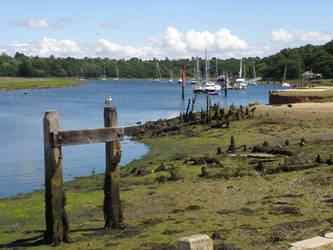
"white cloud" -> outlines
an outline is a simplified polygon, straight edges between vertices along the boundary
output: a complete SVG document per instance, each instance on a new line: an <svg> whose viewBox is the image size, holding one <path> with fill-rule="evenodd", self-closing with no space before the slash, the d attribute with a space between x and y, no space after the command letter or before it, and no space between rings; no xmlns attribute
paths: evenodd
<svg viewBox="0 0 333 250"><path fill-rule="evenodd" d="M246 42L235 35L228 29L221 29L214 33L207 31L195 31L193 28L186 33L179 32L175 27L167 27L164 33L158 36L149 37L142 46L133 46L116 43L105 38L101 38L92 44L79 44L72 40L58 40L45 37L41 41L29 43L23 43L15 42L5 49L14 55L16 51L32 56L36 55L46 57L53 55L57 57L66 57L68 56L81 58L85 56L92 57L106 57L119 59L120 58L129 58L136 57L144 59L161 58L190 58L198 55L204 57L204 51L207 47L210 56L215 57L223 58L251 56L264 56L270 53L270 48L266 45L261 45L249 46Z"/></svg>
<svg viewBox="0 0 333 250"><path fill-rule="evenodd" d="M307 32L300 30L293 30L292 32L288 32L288 31L282 28L279 28L281 29L271 31L270 34L272 41L277 42L287 43L290 42L327 42L333 39L333 35L332 32L326 32L328 33L313 31Z"/></svg>
<svg viewBox="0 0 333 250"><path fill-rule="evenodd" d="M116 29L120 27L121 26L121 22L119 21L112 21L110 22L105 22L100 25L100 27L104 28L105 29Z"/></svg>
<svg viewBox="0 0 333 250"><path fill-rule="evenodd" d="M271 31L270 36L272 40L272 41L277 42L289 42L293 40L294 38L292 34L291 34L286 30L282 28L278 29L280 30L275 30Z"/></svg>
<svg viewBox="0 0 333 250"><path fill-rule="evenodd" d="M199 32L197 32L193 29L186 33L186 41L190 49L200 51L202 51L206 49L211 49L215 42L215 35L207 31Z"/></svg>
<svg viewBox="0 0 333 250"><path fill-rule="evenodd" d="M66 17L62 18L55 23L50 23L48 22L44 19L43 18L39 19L32 17L30 17L23 21L19 20L18 20L11 23L11 25L22 27L37 28L46 28L50 29L63 30L64 28L64 24L71 23L73 23L72 19Z"/></svg>
<svg viewBox="0 0 333 250"><path fill-rule="evenodd" d="M66 56L80 57L85 56L83 52L75 41L69 40L58 40L44 37L42 40L36 43L20 43L16 42L10 45L12 51L16 52L20 52L30 56L35 56L37 55L43 57L47 57L53 55L56 57L68 57Z"/></svg>
<svg viewBox="0 0 333 250"><path fill-rule="evenodd" d="M135 48L134 46L121 45L111 42L105 39L102 38L98 40L98 44L101 46L97 48L97 55L102 56L109 56L115 58L130 58L135 57L142 58L147 59L145 58L159 57L163 55L163 52L158 49L159 48L154 48L150 46L144 46Z"/></svg>

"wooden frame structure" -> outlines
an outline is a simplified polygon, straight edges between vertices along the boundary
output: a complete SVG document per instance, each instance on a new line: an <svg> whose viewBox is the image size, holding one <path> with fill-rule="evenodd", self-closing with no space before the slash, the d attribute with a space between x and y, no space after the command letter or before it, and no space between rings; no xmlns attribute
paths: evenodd
<svg viewBox="0 0 333 250"><path fill-rule="evenodd" d="M57 110L46 111L43 119L44 135L45 184L45 209L46 229L44 237L47 242L57 246L61 241L69 242L68 229L68 219L65 209L66 199L63 184L63 168L61 147L65 146L105 142L106 162L106 166L104 188L104 215L105 223L104 227L106 230L123 228L123 219L119 191L119 187L120 173L119 164L122 152L120 142L124 137L124 127L118 127L116 107L104 107L104 128L94 129L61 131L59 114Z"/></svg>

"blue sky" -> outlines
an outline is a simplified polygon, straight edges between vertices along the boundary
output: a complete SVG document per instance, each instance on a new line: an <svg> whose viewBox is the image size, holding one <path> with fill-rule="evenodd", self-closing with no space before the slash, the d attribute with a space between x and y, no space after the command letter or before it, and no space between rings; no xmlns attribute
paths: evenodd
<svg viewBox="0 0 333 250"><path fill-rule="evenodd" d="M70 0L45 1L37 0L0 0L0 8L2 13L0 17L0 28L2 32L0 39L0 52L11 54L20 51L28 55L48 56L52 54L61 57L71 56L78 57L88 56L93 57L128 58L136 56L145 59L155 57L162 58L166 57L175 58L202 55L205 48L209 50L210 56L217 56L222 58L250 56L264 56L272 54L286 47L294 47L309 43L316 44L323 44L333 38L333 1L325 0L312 1L308 0L282 0L276 1L262 0L242 1L208 0L204 1L192 0L170 0L166 1L158 0L127 0L123 1L85 0L78 1Z"/></svg>

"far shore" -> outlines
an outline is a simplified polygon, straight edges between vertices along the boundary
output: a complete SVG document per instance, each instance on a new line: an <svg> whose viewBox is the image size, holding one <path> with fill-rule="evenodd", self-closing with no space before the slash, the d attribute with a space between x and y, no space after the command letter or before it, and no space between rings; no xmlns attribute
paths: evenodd
<svg viewBox="0 0 333 250"><path fill-rule="evenodd" d="M85 82L73 80L72 78L56 78L54 77L38 78L16 77L0 77L0 91L23 90L40 89L69 87L86 85L86 83Z"/></svg>
<svg viewBox="0 0 333 250"><path fill-rule="evenodd" d="M61 78L55 77L0 77L0 91L25 90L38 89L55 88L72 87L85 85L87 84L86 80L102 80L99 78L92 78L82 79L78 80L72 77ZM291 80L290 83L294 85L298 85L302 84L309 85L320 85L329 86L333 85L333 79L324 79L307 81L303 81L299 79ZM152 81L152 78L121 78L118 80L133 80ZM257 82L259 84L280 84L280 81L268 81L262 80ZM169 78L161 78L161 81L169 81ZM174 79L172 83L177 83L179 79ZM193 78L187 77L185 81L189 81ZM111 76L110 78L106 78L106 80L114 80Z"/></svg>

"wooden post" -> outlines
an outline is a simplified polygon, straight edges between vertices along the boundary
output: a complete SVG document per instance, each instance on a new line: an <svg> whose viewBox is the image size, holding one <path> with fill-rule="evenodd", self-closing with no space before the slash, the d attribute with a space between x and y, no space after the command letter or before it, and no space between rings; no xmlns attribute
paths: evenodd
<svg viewBox="0 0 333 250"><path fill-rule="evenodd" d="M65 204L65 196L63 186L63 170L61 148L62 147L53 145L53 133L60 130L60 119L57 111L46 111L43 119L44 135L44 149L45 171L45 213L46 223L45 240L53 245L58 245L62 241L68 241L68 222L66 213L64 208Z"/></svg>
<svg viewBox="0 0 333 250"><path fill-rule="evenodd" d="M120 195L120 188L119 184L120 178L120 173L119 164L121 157L121 149L120 140L105 143L106 159L106 166L104 188L104 214L105 224L104 228L107 230L114 229L119 229L123 228L123 218L121 206ZM118 127L117 112L116 107L104 107L104 127Z"/></svg>

